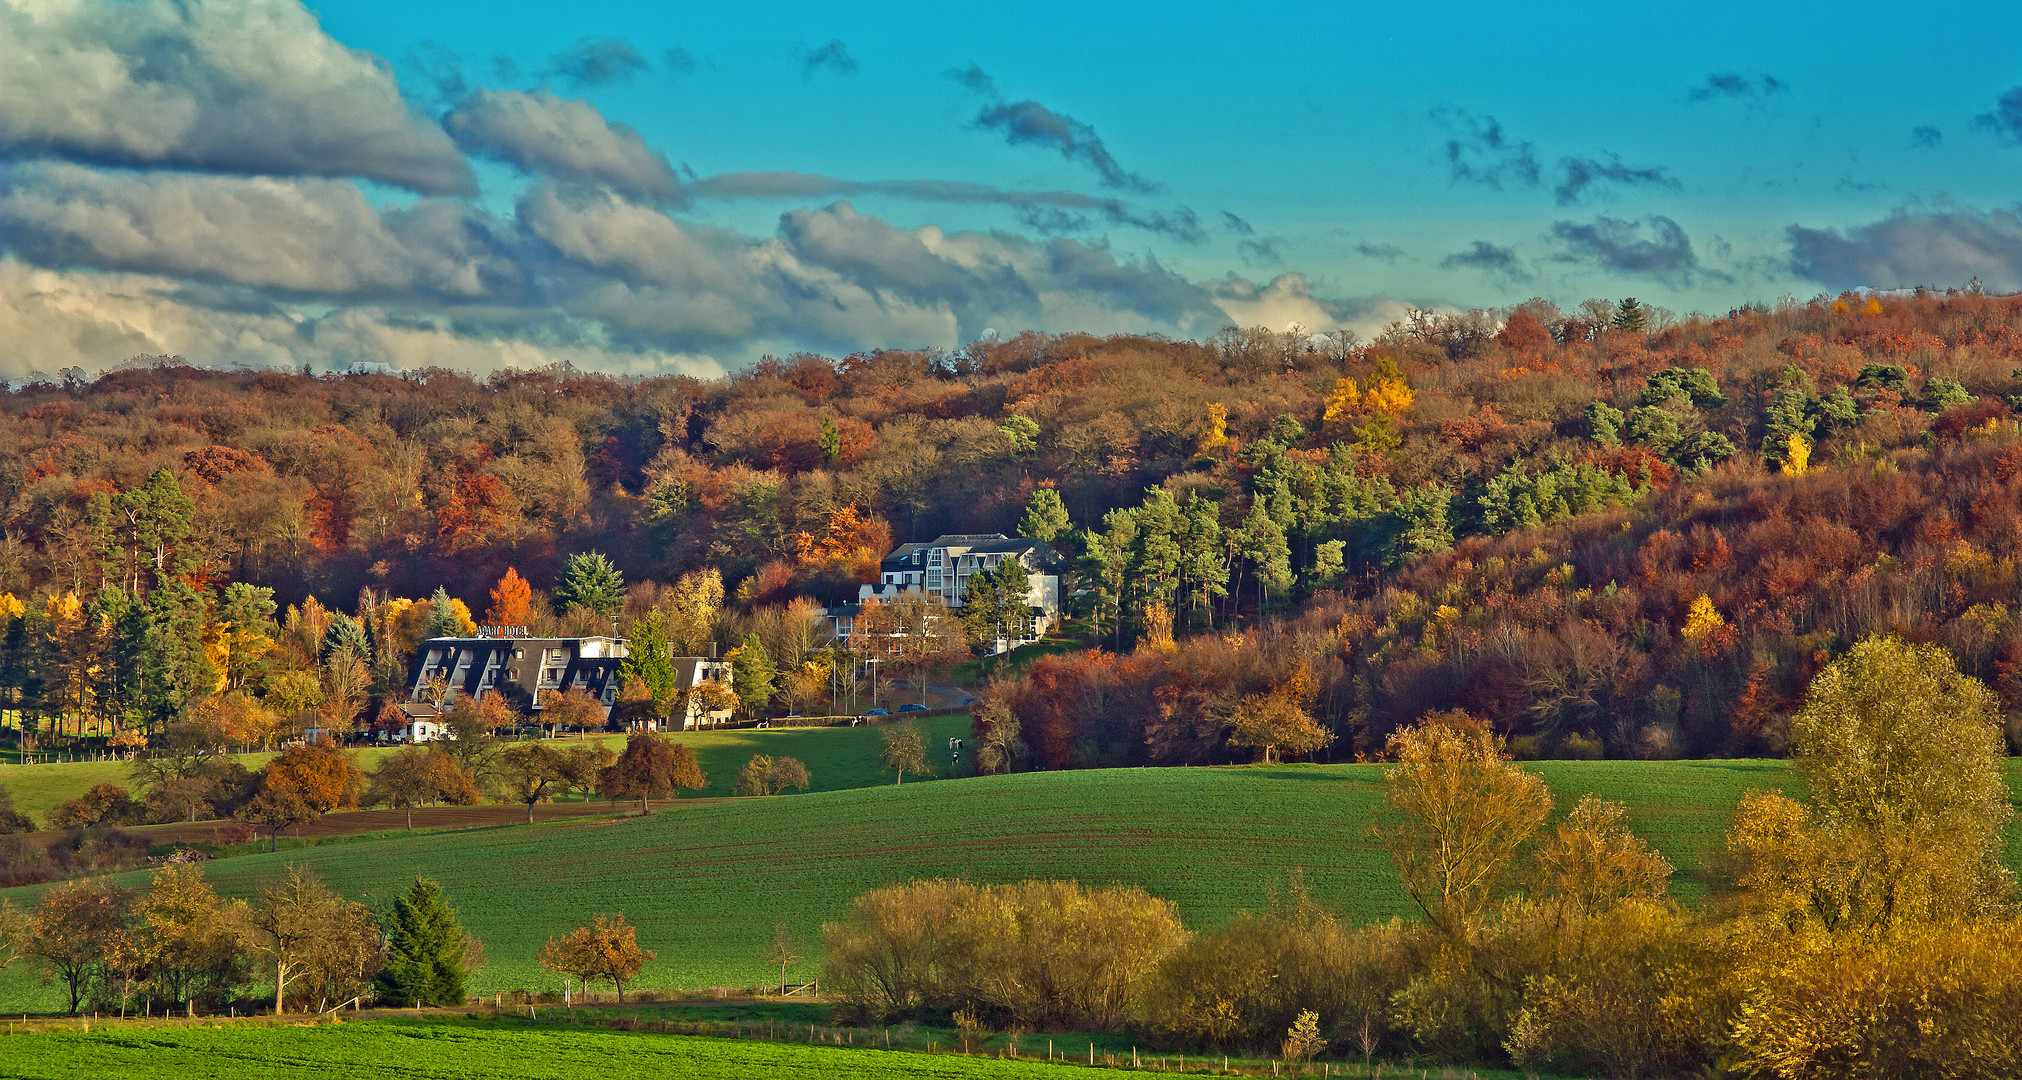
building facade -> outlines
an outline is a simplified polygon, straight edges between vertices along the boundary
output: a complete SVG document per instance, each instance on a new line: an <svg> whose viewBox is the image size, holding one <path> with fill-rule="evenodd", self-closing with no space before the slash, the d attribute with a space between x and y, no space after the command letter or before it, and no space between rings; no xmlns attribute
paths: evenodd
<svg viewBox="0 0 2022 1080"><path fill-rule="evenodd" d="M694 729L722 723L730 718L734 708L710 709L699 694L690 692L708 683L719 683L726 691L733 687L732 665L727 661L709 657L671 657L677 691L682 692L683 706L676 706L682 715L669 717L669 728Z"/></svg>
<svg viewBox="0 0 2022 1080"><path fill-rule="evenodd" d="M448 705L465 696L479 702L489 693L501 693L517 708L530 715L544 709L551 697L568 690L582 690L598 702L607 716L617 697L620 665L629 654L627 640L609 637L541 638L509 636L467 638L435 638L422 641L411 664L407 684L409 702Z"/></svg>
<svg viewBox="0 0 2022 1080"><path fill-rule="evenodd" d="M1032 616L1023 635L998 641L999 652L1042 637L1060 618L1062 561L1046 541L995 534L949 534L930 542L903 544L880 561L880 581L861 585L856 603L826 610L839 640L847 642L863 602L873 599L889 604L910 593L937 598L953 609L961 608L970 578L977 573L995 570L1005 559L1016 559L1024 566L1029 578L1028 608Z"/></svg>

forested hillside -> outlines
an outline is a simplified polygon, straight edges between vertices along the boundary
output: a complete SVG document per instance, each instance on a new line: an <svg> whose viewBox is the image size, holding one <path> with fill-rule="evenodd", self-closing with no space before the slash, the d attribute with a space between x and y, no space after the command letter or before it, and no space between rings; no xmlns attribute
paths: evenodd
<svg viewBox="0 0 2022 1080"><path fill-rule="evenodd" d="M125 595L162 642L204 640L218 667L232 664L220 625L261 623L290 605L352 611L360 596L425 597L439 586L476 613L509 567L533 583L538 617L568 555L607 553L640 601L603 613L635 618L684 572L719 569L730 612L850 595L889 543L978 530L1044 534L1075 563L1079 625L1107 650L1047 660L1004 694L1044 764L1207 761L1256 755L1288 721L1286 748L1340 758L1377 751L1387 732L1433 708L1467 707L1541 754L1678 755L1780 751L1785 718L1812 672L1860 636L1882 629L1940 643L2022 709L2022 630L2015 625L2022 447L2012 415L2022 298L1959 294L1828 298L1677 321L1627 302L1413 318L1374 341L1232 330L1208 342L1030 335L962 350L771 358L727 380L621 379L553 369L475 379L455 372L331 375L222 370L148 357L91 381L33 382L0 397L0 493L6 503L0 574L16 654L59 666L70 621L118 623ZM185 692L266 694L286 670L328 657L314 622L292 662L255 658ZM187 534L164 540L158 522L175 489L190 499Z"/></svg>

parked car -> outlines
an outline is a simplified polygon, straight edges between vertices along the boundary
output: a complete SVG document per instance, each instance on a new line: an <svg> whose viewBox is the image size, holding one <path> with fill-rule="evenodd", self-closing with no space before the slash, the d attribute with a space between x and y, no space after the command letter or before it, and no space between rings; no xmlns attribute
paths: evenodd
<svg viewBox="0 0 2022 1080"><path fill-rule="evenodd" d="M865 717L880 716L887 716L891 715L891 710L883 708L875 708L864 713Z"/></svg>
<svg viewBox="0 0 2022 1080"><path fill-rule="evenodd" d="M901 713L910 712L922 712L927 711L927 706L917 703L910 703L901 706L899 710Z"/></svg>

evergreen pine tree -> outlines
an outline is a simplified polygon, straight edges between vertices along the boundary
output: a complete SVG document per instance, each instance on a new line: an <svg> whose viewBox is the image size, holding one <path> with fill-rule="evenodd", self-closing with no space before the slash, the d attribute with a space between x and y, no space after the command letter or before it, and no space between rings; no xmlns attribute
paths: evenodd
<svg viewBox="0 0 2022 1080"><path fill-rule="evenodd" d="M427 626L426 637L459 637L462 633L462 621L444 587L438 586L430 598L430 608ZM333 618L332 629L338 624ZM368 654L361 650L361 657ZM359 640L363 641L362 629Z"/></svg>
<svg viewBox="0 0 2022 1080"><path fill-rule="evenodd" d="M207 694L218 678L204 648L203 631L209 606L208 590L200 591L183 578L171 577L162 582L146 599L147 618L143 632L141 665L144 681L142 702L147 721L163 724L178 716L187 704Z"/></svg>
<svg viewBox="0 0 2022 1080"><path fill-rule="evenodd" d="M570 555L554 590L554 600L557 608L564 612L576 607L584 607L605 618L615 616L623 605L626 590L622 575L603 553L589 552Z"/></svg>
<svg viewBox="0 0 2022 1080"><path fill-rule="evenodd" d="M404 895L396 897L391 911L385 916L386 962L374 984L380 997L396 1006L459 1006L465 1004L465 933L456 913L448 904L439 885L420 877Z"/></svg>
<svg viewBox="0 0 2022 1080"><path fill-rule="evenodd" d="M776 672L768 651L756 633L752 633L732 654L732 688L749 713L757 714L772 697Z"/></svg>
<svg viewBox="0 0 2022 1080"><path fill-rule="evenodd" d="M1267 607L1269 594L1275 591L1281 595L1288 591L1293 581L1290 552L1284 530L1267 512L1262 501L1252 504L1252 509L1243 527L1240 552L1252 565L1256 573L1259 591L1259 612Z"/></svg>
<svg viewBox="0 0 2022 1080"><path fill-rule="evenodd" d="M339 613L332 615L323 637L320 650L322 658L326 660L332 656L348 650L358 659L363 660L370 658L369 639L362 625L352 617ZM438 636L431 621L428 637Z"/></svg>
<svg viewBox="0 0 2022 1080"><path fill-rule="evenodd" d="M668 641L662 617L657 613L649 613L634 622L630 630L628 655L621 663L621 679L626 680L638 679L650 692L658 715L667 716L673 703L677 679L669 655Z"/></svg>
<svg viewBox="0 0 2022 1080"><path fill-rule="evenodd" d="M1034 492L1019 528L1021 535L1051 542L1068 531L1071 526L1068 513L1057 490L1052 488L1042 488Z"/></svg>

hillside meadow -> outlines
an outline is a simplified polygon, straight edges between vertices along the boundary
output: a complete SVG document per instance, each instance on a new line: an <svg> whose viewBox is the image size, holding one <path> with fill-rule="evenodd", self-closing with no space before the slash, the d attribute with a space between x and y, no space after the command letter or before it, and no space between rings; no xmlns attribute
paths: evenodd
<svg viewBox="0 0 2022 1080"><path fill-rule="evenodd" d="M1044 1038L1027 1036L1009 1057L1005 1035L983 1037L972 1055L948 1051L953 1032L912 1027L853 1031L857 1046L668 1034L654 1028L680 1027L709 1009L623 1010L641 1030L617 1030L550 1012L539 1017L478 1015L372 1016L335 1022L137 1023L0 1035L0 1055L9 1076L30 1080L74 1080L106 1076L172 1075L190 1080L271 1080L333 1076L362 1080L452 1076L472 1080L541 1077L557 1080L677 1080L756 1075L827 1080L1007 1080L1062 1076L1065 1069L1088 1069L1087 1058L1073 1058L1066 1049L1092 1053L1103 1070L1129 1068L1130 1042L1114 1035L1060 1036L1060 1057L1048 1063ZM1158 1056L1145 1050L1143 1071L1221 1072L1222 1058ZM1277 1075L1270 1062L1237 1056L1232 1065L1238 1075ZM1490 1080L1521 1075L1501 1070L1440 1071L1442 1077ZM885 1033L906 1041L900 1049L868 1048L860 1043ZM1332 1064L1332 1075L1361 1074L1361 1066ZM608 1025L619 1014L598 1009L597 1019ZM836 1030L823 1028L817 1038L838 1038Z"/></svg>
<svg viewBox="0 0 2022 1080"><path fill-rule="evenodd" d="M1016 1078L1055 1074L1058 1067L1029 1061L676 1036L497 1021L379 1018L335 1024L124 1027L0 1037L0 1056L8 1076L32 1080L73 1080L84 1077L173 1075L188 1080L244 1080L336 1076L359 1080L425 1076L595 1078L599 1080L681 1080L745 1075L832 1080L911 1077L958 1078Z"/></svg>
<svg viewBox="0 0 2022 1080"><path fill-rule="evenodd" d="M599 912L622 911L640 928L640 943L658 954L635 983L642 988L746 987L778 977L758 957L765 941L782 923L809 944L867 888L905 879L960 876L980 882L1069 877L1089 884L1132 883L1175 903L1189 928L1207 928L1270 903L1272 892L1299 874L1317 899L1358 924L1412 913L1387 854L1368 832L1381 804L1385 773L1382 765L1093 770L986 777L672 806L647 816L365 839L218 861L207 872L224 893L245 897L292 861L313 867L346 895L380 905L419 874L442 882L469 928L487 943L488 965L473 981L473 992L547 987L554 979L533 960L542 942ZM1671 893L1687 903L1701 902L1719 882L1721 841L1736 803L1749 788L1796 790L1799 785L1781 761L1529 762L1549 782L1562 811L1587 792L1628 805L1630 823L1676 866ZM49 1006L19 973L0 975L0 1010ZM2009 829L2009 865L2022 867L2022 833ZM798 964L793 977L812 977L818 958ZM2022 788L2022 766L2010 762L2010 788ZM32 902L36 890L14 890L15 898Z"/></svg>
<svg viewBox="0 0 2022 1080"><path fill-rule="evenodd" d="M849 727L741 729L672 733L667 738L691 747L709 781L706 789L685 793L690 797L731 796L739 770L754 753L794 756L809 766L813 791L837 790L890 782L891 776L880 765L881 726ZM80 795L95 784L112 783L134 789L128 761L87 761L0 766L0 784L12 792L18 809L40 820L51 807ZM968 715L926 717L915 722L932 744L969 732ZM358 767L370 772L395 748L369 747L352 751ZM252 771L274 756L263 752L234 755L234 759ZM621 750L625 739L622 735L593 735L590 739ZM578 740L562 739L556 745L571 746Z"/></svg>

